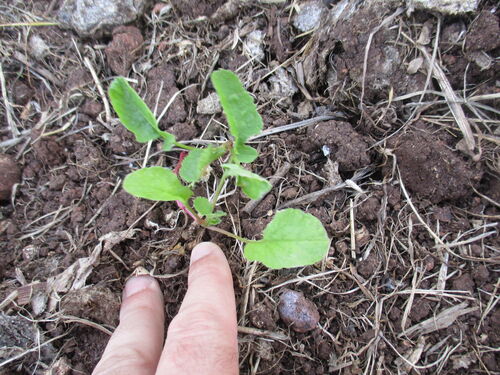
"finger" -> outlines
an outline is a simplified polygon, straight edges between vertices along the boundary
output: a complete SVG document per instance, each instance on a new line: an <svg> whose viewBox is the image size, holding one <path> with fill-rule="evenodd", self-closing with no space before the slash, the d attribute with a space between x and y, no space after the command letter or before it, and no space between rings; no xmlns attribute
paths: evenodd
<svg viewBox="0 0 500 375"><path fill-rule="evenodd" d="M168 329L167 338L157 371L158 375L181 374L186 375L231 375L238 374L237 328L235 299L230 268L222 251L218 246L212 243L201 243L194 248L191 257L187 293L178 314L172 321Z"/></svg>
<svg viewBox="0 0 500 375"><path fill-rule="evenodd" d="M157 281L149 276L138 276L130 279L125 286L120 313L120 322L109 342L100 361L94 370L93 375L111 375L126 374L151 375L155 373L162 348L164 333L164 311L163 296Z"/></svg>

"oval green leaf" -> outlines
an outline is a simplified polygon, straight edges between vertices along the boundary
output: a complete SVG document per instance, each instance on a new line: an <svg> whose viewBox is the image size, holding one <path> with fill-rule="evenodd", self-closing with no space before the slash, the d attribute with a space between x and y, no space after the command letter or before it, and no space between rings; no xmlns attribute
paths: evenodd
<svg viewBox="0 0 500 375"><path fill-rule="evenodd" d="M197 182L203 175L207 167L225 153L225 147L214 147L210 146L203 149L197 149L191 150L181 163L180 175L184 181L191 183Z"/></svg>
<svg viewBox="0 0 500 375"><path fill-rule="evenodd" d="M226 216L226 213L221 211L212 212L213 208L210 202L207 198L203 197L196 197L193 203L196 210L201 216L205 217L205 222L206 220L207 225L216 225L220 223L221 217Z"/></svg>
<svg viewBox="0 0 500 375"><path fill-rule="evenodd" d="M314 216L297 209L286 209L278 212L273 219L264 230L262 240L252 242L245 244L244 255L248 260L259 261L268 267L273 269L290 268L309 265L313 264L321 260L326 256L330 244L330 240L321 222Z"/></svg>
<svg viewBox="0 0 500 375"><path fill-rule="evenodd" d="M241 163L251 163L258 157L258 153L256 149L255 149L250 146L238 142L234 144L233 151L233 152L235 159Z"/></svg>
<svg viewBox="0 0 500 375"><path fill-rule="evenodd" d="M165 141L167 145L172 145L176 138L171 134L160 130L157 122L153 114L138 94L129 84L124 78L120 77L113 80L108 90L111 103L120 120L125 127L135 135L137 141L143 143L162 137Z"/></svg>
<svg viewBox="0 0 500 375"><path fill-rule="evenodd" d="M220 100L223 110L228 122L230 132L238 142L245 143L248 138L261 132L263 125L262 119L258 112L253 100L249 93L244 88L237 75L228 70L217 70L211 74L211 79Z"/></svg>
<svg viewBox="0 0 500 375"><path fill-rule="evenodd" d="M137 197L143 198L156 201L179 201L186 203L193 193L190 189L181 184L177 176L169 169L161 167L151 167L141 169L127 175L123 183L123 187L128 193Z"/></svg>
<svg viewBox="0 0 500 375"><path fill-rule="evenodd" d="M224 164L222 165L227 175L237 177L237 184L242 190L245 195L252 199L260 199L264 195L271 190L272 186L267 180L260 176L247 170L240 166L235 164Z"/></svg>

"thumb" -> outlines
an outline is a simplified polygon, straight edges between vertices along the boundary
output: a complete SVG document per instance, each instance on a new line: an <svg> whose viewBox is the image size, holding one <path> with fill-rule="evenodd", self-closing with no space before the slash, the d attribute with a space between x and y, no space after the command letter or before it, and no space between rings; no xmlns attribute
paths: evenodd
<svg viewBox="0 0 500 375"><path fill-rule="evenodd" d="M192 251L188 283L188 291L178 314L172 321L168 329L166 343L158 367L157 374L210 375L234 375L238 373L237 325L235 299L230 268L222 251L218 246L212 243L206 242L196 246Z"/></svg>

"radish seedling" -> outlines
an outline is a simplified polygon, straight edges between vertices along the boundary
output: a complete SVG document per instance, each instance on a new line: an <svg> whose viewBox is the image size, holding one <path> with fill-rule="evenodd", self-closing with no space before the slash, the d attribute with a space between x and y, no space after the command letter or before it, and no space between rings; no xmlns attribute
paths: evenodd
<svg viewBox="0 0 500 375"><path fill-rule="evenodd" d="M135 135L137 141L143 143L158 139L163 139L163 150L168 151L176 146L189 152L182 161L180 169L172 170L158 166L140 169L126 176L123 185L127 192L137 197L158 201L177 201L179 207L191 216L196 223L209 229L220 232L245 243L244 254L247 259L261 262L269 268L288 268L309 265L319 261L327 254L330 241L320 221L312 215L297 209L286 209L278 212L265 229L261 240L252 240L244 238L216 227L225 213L216 209L218 199L226 181L232 177L245 195L252 199L260 199L271 190L271 184L264 178L243 167L242 163L251 163L258 157L258 151L245 143L250 137L258 134L262 131L263 123L251 96L244 88L236 75L230 71L218 70L211 74L211 79L221 103L229 128L232 139L223 145L216 147L194 148L177 142L173 134L160 130L154 115L140 97L130 86L124 78L116 78L110 86L109 91L111 102L123 125ZM228 154L228 162L222 165L223 172L211 200L204 197L194 197L191 187L202 179L211 164L221 157Z"/></svg>

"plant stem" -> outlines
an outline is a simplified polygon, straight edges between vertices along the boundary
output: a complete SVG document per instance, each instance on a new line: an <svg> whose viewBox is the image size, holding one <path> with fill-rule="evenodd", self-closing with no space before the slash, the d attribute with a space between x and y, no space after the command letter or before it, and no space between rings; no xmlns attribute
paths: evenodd
<svg viewBox="0 0 500 375"><path fill-rule="evenodd" d="M198 215L194 209L186 202L182 202L180 203L184 206L180 208L182 209L185 209L194 220L196 223L203 226L204 224L204 220L198 216Z"/></svg>
<svg viewBox="0 0 500 375"><path fill-rule="evenodd" d="M177 142L175 142L175 146L176 146L183 149L188 150L190 151L195 149L195 147L190 146Z"/></svg>
<svg viewBox="0 0 500 375"><path fill-rule="evenodd" d="M223 187L225 182L229 176L228 176L225 171L222 176L217 185L216 190L212 199L211 203L212 211L214 210L218 199Z"/></svg>
<svg viewBox="0 0 500 375"><path fill-rule="evenodd" d="M206 229L220 233L245 243L255 242L252 240L250 240L239 236L227 231L217 227L211 226L204 226Z"/></svg>

